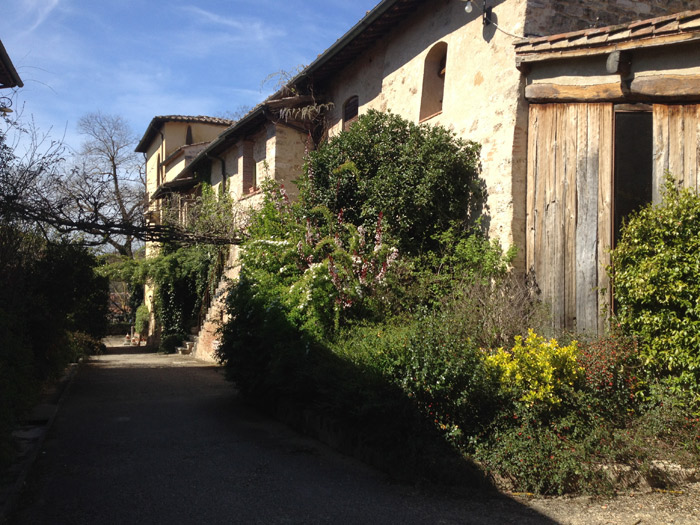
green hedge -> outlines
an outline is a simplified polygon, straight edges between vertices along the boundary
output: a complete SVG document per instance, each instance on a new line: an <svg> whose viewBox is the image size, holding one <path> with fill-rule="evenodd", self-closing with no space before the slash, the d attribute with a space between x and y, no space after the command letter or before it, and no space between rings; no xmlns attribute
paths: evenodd
<svg viewBox="0 0 700 525"><path fill-rule="evenodd" d="M669 176L665 183L661 203L644 208L630 217L612 255L613 281L617 318L622 329L639 338L642 356L647 366L647 381L652 382L660 379L679 394L686 394L690 401L697 402L700 397L700 196L691 190L678 188Z"/></svg>

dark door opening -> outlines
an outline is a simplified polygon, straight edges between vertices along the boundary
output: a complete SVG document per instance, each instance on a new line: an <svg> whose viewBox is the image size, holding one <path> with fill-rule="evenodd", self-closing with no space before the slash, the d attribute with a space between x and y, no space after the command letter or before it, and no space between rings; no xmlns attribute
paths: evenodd
<svg viewBox="0 0 700 525"><path fill-rule="evenodd" d="M625 219L632 213L652 201L653 151L653 117L650 111L620 111L615 113L613 204L613 247L615 246Z"/></svg>

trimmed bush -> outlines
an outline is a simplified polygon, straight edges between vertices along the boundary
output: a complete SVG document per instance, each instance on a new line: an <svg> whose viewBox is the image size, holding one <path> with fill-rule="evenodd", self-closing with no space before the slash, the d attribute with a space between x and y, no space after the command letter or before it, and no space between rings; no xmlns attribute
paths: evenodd
<svg viewBox="0 0 700 525"><path fill-rule="evenodd" d="M105 345L99 340L83 332L77 331L68 333L68 338L72 356L71 360L75 362L92 355L99 355L104 353Z"/></svg>
<svg viewBox="0 0 700 525"><path fill-rule="evenodd" d="M60 375L67 364L90 352L96 351L106 328L106 313L108 305L108 280L95 275L96 260L86 248L63 242L47 242L42 236L0 223L0 464L12 458L10 431L36 400L43 384Z"/></svg>
<svg viewBox="0 0 700 525"><path fill-rule="evenodd" d="M172 354L176 352L176 349L182 345L185 338L184 334L168 334L162 336L159 348L160 352L168 354Z"/></svg>

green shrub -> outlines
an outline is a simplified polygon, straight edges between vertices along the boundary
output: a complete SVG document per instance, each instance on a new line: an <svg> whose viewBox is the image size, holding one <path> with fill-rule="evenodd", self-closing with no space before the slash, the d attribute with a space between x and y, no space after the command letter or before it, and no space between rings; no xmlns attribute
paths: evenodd
<svg viewBox="0 0 700 525"><path fill-rule="evenodd" d="M598 412L613 421L620 421L629 416L641 403L640 395L644 389L641 379L642 372L637 343L634 339L615 331L607 335L591 341L582 341L579 345L578 361L584 372L585 389L590 395Z"/></svg>
<svg viewBox="0 0 700 525"><path fill-rule="evenodd" d="M86 339L97 340L105 333L108 300L107 280L96 275L96 260L86 248L64 242L47 242L44 236L0 222L0 462L9 459L13 451L9 432L37 398L43 384L60 375L66 366L83 351L82 345L72 345L71 334L77 331L83 332Z"/></svg>
<svg viewBox="0 0 700 525"><path fill-rule="evenodd" d="M639 338L641 355L650 381L657 378L663 379L678 393L685 392L691 401L698 401L700 393L700 196L687 189L678 189L669 176L665 184L661 203L647 206L630 217L612 254L613 282L618 320L623 330Z"/></svg>
<svg viewBox="0 0 700 525"><path fill-rule="evenodd" d="M584 491L598 493L611 493L613 487L612 482L599 467L612 458L612 451L618 448L606 423L587 412L585 399L567 396L566 407L559 406L555 411L543 411L544 406L520 403L500 411L476 447L475 456L490 473L506 481L514 490L532 492L540 494L560 494Z"/></svg>
<svg viewBox="0 0 700 525"><path fill-rule="evenodd" d="M462 445L471 437L479 434L488 423L500 401L496 374L485 365L482 351L472 343L470 335L458 318L442 312L437 312L417 319L418 325L408 344L400 385L408 397L415 400L425 417L443 432L451 442Z"/></svg>
<svg viewBox="0 0 700 525"><path fill-rule="evenodd" d="M670 388L660 388L654 394L655 401L643 407L638 417L630 421L629 425L620 432L630 452L637 461L652 460L662 460L671 461L687 468L697 468L700 451L700 417L690 414L687 406L682 397L672 392Z"/></svg>
<svg viewBox="0 0 700 525"><path fill-rule="evenodd" d="M141 335L145 335L148 331L148 327L150 320L150 313L148 308L145 304L141 304L136 311L135 322L134 326L135 328L135 332Z"/></svg>
<svg viewBox="0 0 700 525"><path fill-rule="evenodd" d="M372 110L360 117L349 130L339 134L310 154L305 165L305 173L299 182L302 200L307 210L319 205L325 206L335 215L342 213L345 221L370 232L374 230L378 216L383 213L387 231L395 238L402 253L415 254L435 247L434 235L446 229L455 221L465 230L481 215L484 193L483 183L479 178L479 145L456 138L454 133L438 126L416 125L396 115Z"/></svg>
<svg viewBox="0 0 700 525"><path fill-rule="evenodd" d="M78 362L81 358L85 358L94 355L99 355L104 353L105 346L101 341L83 332L77 331L69 332L68 339L71 352L71 360L74 362Z"/></svg>
<svg viewBox="0 0 700 525"><path fill-rule="evenodd" d="M180 334L167 334L162 336L159 348L160 352L168 354L172 354L176 352L176 349L182 345L185 338L184 334L178 333Z"/></svg>
<svg viewBox="0 0 700 525"><path fill-rule="evenodd" d="M576 340L567 346L561 346L553 339L547 341L530 330L525 341L521 336L517 336L513 348L509 350L500 349L486 357L486 362L498 372L503 390L509 393L509 397L530 405L539 404L552 406L559 405L562 401L563 392L572 389L581 376L583 371L577 360L578 351Z"/></svg>

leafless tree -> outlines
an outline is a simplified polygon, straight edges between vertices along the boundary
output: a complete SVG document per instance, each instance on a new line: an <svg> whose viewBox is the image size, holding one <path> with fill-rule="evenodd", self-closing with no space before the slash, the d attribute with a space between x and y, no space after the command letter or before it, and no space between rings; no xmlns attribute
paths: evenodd
<svg viewBox="0 0 700 525"><path fill-rule="evenodd" d="M99 222L107 224L141 225L143 212L146 204L146 186L143 159L133 150L138 140L123 117L95 112L84 115L78 122L78 130L86 139L76 157L76 163L66 181L65 189L75 202L79 213L96 218ZM109 245L122 255L132 258L134 249L135 235L130 232L103 231L98 233L100 242Z"/></svg>
<svg viewBox="0 0 700 525"><path fill-rule="evenodd" d="M81 119L79 128L87 138L78 154L67 160L66 149L61 141L51 140L49 133L40 134L32 124L24 125L18 117L12 119L0 113L0 224L43 231L46 237L61 235L91 246L109 245L122 255L133 256L136 241L175 242L185 244L203 243L216 244L236 244L240 242L240 228L227 223L226 228L208 227L192 228L176 221L167 221L160 224L146 223L143 216L146 194L141 159L133 153L134 137L123 119L97 114L88 114ZM202 208L199 204L194 210Z"/></svg>

